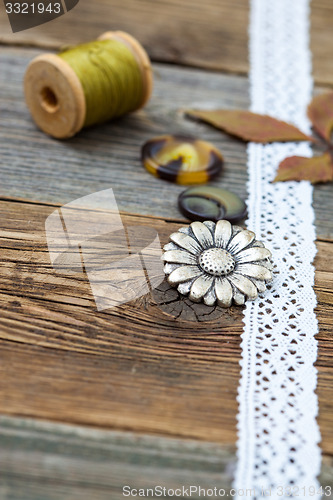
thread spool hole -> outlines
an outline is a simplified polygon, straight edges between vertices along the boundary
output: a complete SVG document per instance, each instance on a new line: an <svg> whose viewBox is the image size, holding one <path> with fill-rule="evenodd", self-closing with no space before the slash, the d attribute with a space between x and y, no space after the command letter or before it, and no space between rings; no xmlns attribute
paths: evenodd
<svg viewBox="0 0 333 500"><path fill-rule="evenodd" d="M43 87L40 93L41 103L41 105L44 109L46 111L49 113L55 113L59 108L59 103L58 98L54 92L50 87Z"/></svg>

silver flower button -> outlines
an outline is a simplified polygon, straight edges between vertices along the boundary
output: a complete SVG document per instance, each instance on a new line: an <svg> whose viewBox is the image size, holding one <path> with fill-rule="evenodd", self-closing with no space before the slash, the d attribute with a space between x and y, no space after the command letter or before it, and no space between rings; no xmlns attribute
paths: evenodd
<svg viewBox="0 0 333 500"><path fill-rule="evenodd" d="M233 257L230 253L223 249L214 247L216 248L211 248L202 252L199 257L199 265L205 272L214 276L224 276L230 273L234 269L235 265L235 261Z"/></svg>
<svg viewBox="0 0 333 500"><path fill-rule="evenodd" d="M242 305L248 299L253 300L266 289L266 283L272 280L271 268L272 268L270 251L264 247L263 243L255 239L255 234L238 226L232 226L228 221L220 220L216 223L211 221L199 222L193 222L190 226L181 228L170 236L171 242L165 245L163 259L165 263L164 269L169 283L177 288L181 294L186 295L194 302L199 302L203 299L205 304L211 306L217 302L221 307L230 307L233 300L236 305Z"/></svg>

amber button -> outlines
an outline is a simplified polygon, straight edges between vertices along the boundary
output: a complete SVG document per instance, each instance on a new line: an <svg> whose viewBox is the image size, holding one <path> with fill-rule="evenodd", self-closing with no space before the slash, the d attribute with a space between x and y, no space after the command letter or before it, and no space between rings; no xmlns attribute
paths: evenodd
<svg viewBox="0 0 333 500"><path fill-rule="evenodd" d="M214 178L222 171L223 159L222 155L216 147L209 143L201 140L190 137L175 135L163 135L150 140L143 145L142 150L142 161L144 166L150 173L159 178L164 179L179 184L202 184L207 182Z"/></svg>

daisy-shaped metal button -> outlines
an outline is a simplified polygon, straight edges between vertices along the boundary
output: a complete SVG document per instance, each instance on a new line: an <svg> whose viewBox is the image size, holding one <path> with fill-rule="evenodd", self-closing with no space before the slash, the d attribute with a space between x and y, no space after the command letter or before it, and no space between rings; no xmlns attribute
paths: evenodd
<svg viewBox="0 0 333 500"><path fill-rule="evenodd" d="M263 243L257 240L254 233L237 226L232 226L227 220L220 220L216 223L211 221L199 222L193 222L190 226L181 228L170 236L171 243L165 244L163 258L165 262L164 271L170 284L176 287L181 295L188 295L193 302L199 302L203 299L205 304L211 306L217 302L221 307L230 307L233 301L237 305L243 305L247 299L254 300L260 292L264 292L266 288L266 283L272 280L272 273L271 252L265 248Z"/></svg>

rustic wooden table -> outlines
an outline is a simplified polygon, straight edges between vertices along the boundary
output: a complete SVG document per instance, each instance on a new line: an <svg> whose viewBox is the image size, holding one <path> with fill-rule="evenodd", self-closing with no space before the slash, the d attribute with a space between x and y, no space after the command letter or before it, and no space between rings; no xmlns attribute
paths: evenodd
<svg viewBox="0 0 333 500"><path fill-rule="evenodd" d="M44 227L46 217L56 208L77 198L112 186L126 223L155 226L164 244L169 234L184 222L176 208L177 195L183 188L152 178L139 163L139 147L145 140L159 133L176 132L195 134L214 143L223 151L226 161L224 173L214 184L231 189L246 197L246 146L204 125L184 119L181 109L191 106L248 107L247 50L248 1L186 0L178 2L171 0L83 0L69 14L39 28L12 34L2 5L0 13L0 204L1 208L0 249L1 316L0 321L0 498L5 500L122 499L122 486L142 487L160 484L172 487L194 483L206 486L230 487L235 461L236 423L242 310L233 308L212 322L175 321L149 299L98 313L85 275L64 276L52 269L48 255ZM25 106L22 91L22 79L29 60L46 49L93 39L108 29L122 29L136 36L146 47L154 62L155 87L152 99L144 110L109 124L86 130L71 140L60 142L49 138L36 129ZM314 196L317 232L316 285L319 332L318 378L319 418L323 455L322 482L333 483L333 349L332 330L333 294L333 185L316 186ZM333 67L331 63L333 8L331 0L312 0L312 47L316 93L333 86Z"/></svg>

